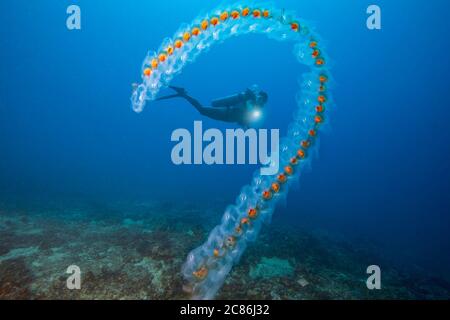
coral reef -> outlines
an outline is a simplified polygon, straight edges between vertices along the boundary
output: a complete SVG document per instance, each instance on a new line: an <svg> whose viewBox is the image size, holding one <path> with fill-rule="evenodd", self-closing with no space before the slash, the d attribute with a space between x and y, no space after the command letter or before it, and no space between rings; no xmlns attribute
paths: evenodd
<svg viewBox="0 0 450 320"><path fill-rule="evenodd" d="M274 257L271 258L263 257L260 262L255 266L250 268L249 274L252 279L261 278L265 279L275 277L289 277L293 275L294 269L287 259L285 260Z"/></svg>
<svg viewBox="0 0 450 320"><path fill-rule="evenodd" d="M76 202L44 203L34 203L24 206L0 204L0 299L185 299L181 269L186 252L203 242L210 228L219 217L223 203L216 202L216 207L203 208L192 204L168 204L155 201L143 203L123 201L103 206L80 200ZM425 274L398 269L387 261L353 242L336 241L326 236L275 223L269 230L263 230L258 243L249 247L248 252L231 272L217 297L221 299L448 299L450 295L450 284L445 279ZM366 267L373 261L383 261L383 289L371 291L365 287ZM80 266L81 272L81 290L70 290L66 288L67 267L74 264Z"/></svg>

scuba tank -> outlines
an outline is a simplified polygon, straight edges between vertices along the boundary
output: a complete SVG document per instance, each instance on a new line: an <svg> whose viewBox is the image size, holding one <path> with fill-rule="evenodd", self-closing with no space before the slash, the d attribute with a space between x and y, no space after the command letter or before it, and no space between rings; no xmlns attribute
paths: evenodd
<svg viewBox="0 0 450 320"><path fill-rule="evenodd" d="M214 100L211 103L212 107L228 107L235 106L242 103L248 104L246 103L251 100L256 101L259 96L261 95L261 91L257 85L254 85L246 89L246 91Z"/></svg>
<svg viewBox="0 0 450 320"><path fill-rule="evenodd" d="M221 98L213 100L210 105L217 108L222 107L229 107L234 106L246 101L247 99L245 93L239 93L237 94L236 94Z"/></svg>

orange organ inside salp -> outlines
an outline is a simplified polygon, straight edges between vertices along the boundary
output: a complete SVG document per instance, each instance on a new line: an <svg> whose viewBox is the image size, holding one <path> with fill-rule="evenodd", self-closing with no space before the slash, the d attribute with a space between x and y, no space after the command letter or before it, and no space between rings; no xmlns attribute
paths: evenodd
<svg viewBox="0 0 450 320"><path fill-rule="evenodd" d="M277 180L281 183L285 183L287 179L285 175L283 174L279 174L277 178Z"/></svg>
<svg viewBox="0 0 450 320"><path fill-rule="evenodd" d="M292 175L294 171L293 172L293 168L289 165L288 165L286 166L285 166L284 170L287 175Z"/></svg>
<svg viewBox="0 0 450 320"><path fill-rule="evenodd" d="M219 19L217 17L213 17L211 20L211 24L214 26L215 26L219 23Z"/></svg>
<svg viewBox="0 0 450 320"><path fill-rule="evenodd" d="M280 186L279 184L275 182L276 183L272 183L271 188L272 186L272 190L276 193L278 193L280 190Z"/></svg>
<svg viewBox="0 0 450 320"><path fill-rule="evenodd" d="M220 19L223 21L227 20L229 16L228 12L224 12L220 15Z"/></svg>
<svg viewBox="0 0 450 320"><path fill-rule="evenodd" d="M175 42L175 46L178 50L179 49L183 46L183 42L180 40L176 40Z"/></svg>
<svg viewBox="0 0 450 320"><path fill-rule="evenodd" d="M316 123L320 123L323 122L323 118L320 116L315 116L315 121Z"/></svg>
<svg viewBox="0 0 450 320"><path fill-rule="evenodd" d="M249 219L245 217L241 219L240 224L242 225L249 224Z"/></svg>
<svg viewBox="0 0 450 320"><path fill-rule="evenodd" d="M251 219L252 219L256 218L257 214L257 210L255 208L251 208L250 210L249 208L248 215Z"/></svg>
<svg viewBox="0 0 450 320"><path fill-rule="evenodd" d="M197 278L201 280L205 278L206 277L208 273L208 269L205 267L201 267L200 269L194 272L193 271L193 275Z"/></svg>
<svg viewBox="0 0 450 320"><path fill-rule="evenodd" d="M272 196L272 195L270 191L271 190L265 190L262 195L265 200L269 200Z"/></svg>
<svg viewBox="0 0 450 320"><path fill-rule="evenodd" d="M189 32L185 32L183 35L183 39L186 43L187 42L190 40L191 37L191 34Z"/></svg>
<svg viewBox="0 0 450 320"><path fill-rule="evenodd" d="M149 76L151 75L152 71L150 68L146 68L145 70L144 68L144 75L148 77Z"/></svg>

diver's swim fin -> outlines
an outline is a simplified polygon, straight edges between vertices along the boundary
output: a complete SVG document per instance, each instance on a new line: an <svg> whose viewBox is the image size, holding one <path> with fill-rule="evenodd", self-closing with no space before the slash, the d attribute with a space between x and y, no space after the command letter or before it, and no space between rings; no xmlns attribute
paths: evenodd
<svg viewBox="0 0 450 320"><path fill-rule="evenodd" d="M180 97L185 97L186 95L187 94L185 89L180 87L170 86L168 87L170 88L176 92L177 92L176 94L164 96L156 99L156 101L163 100L165 100Z"/></svg>
<svg viewBox="0 0 450 320"><path fill-rule="evenodd" d="M180 95L186 95L186 89L179 87L174 86L170 86L168 87L172 89Z"/></svg>
<svg viewBox="0 0 450 320"><path fill-rule="evenodd" d="M184 97L180 94L172 94L174 95L169 95L165 96L155 99L155 101L164 100L175 98L180 97Z"/></svg>

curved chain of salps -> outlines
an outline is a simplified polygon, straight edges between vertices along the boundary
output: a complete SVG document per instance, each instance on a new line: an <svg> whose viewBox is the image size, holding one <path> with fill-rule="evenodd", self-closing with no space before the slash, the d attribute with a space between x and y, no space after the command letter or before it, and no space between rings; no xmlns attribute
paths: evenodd
<svg viewBox="0 0 450 320"><path fill-rule="evenodd" d="M143 81L132 94L132 108L137 112L142 112L146 101L154 99L161 88L166 87L175 76L180 73L187 63L194 62L199 54L206 51L214 44L222 42L231 37L251 33L266 34L270 39L295 42L294 53L300 63L309 67L310 71L300 79L300 89L296 99L298 107L288 128L288 135L282 139L280 146L280 172L274 176L261 176L259 169L254 175L251 184L243 187L236 203L227 207L220 224L211 231L206 242L190 252L182 270L184 276L188 283L194 299L212 299L222 285L232 266L238 262L248 243L255 240L264 222L269 222L276 205L287 194L289 187L298 177L302 167L309 164L312 147L316 144L320 128L324 123L325 106L329 106L330 98L327 93L329 78L325 55L319 39L303 20L295 19L293 13L287 13L283 10L261 6L235 5L213 11L208 15L199 18L189 25L183 25L173 38L165 39L159 50L148 54L143 63L142 70Z"/></svg>

